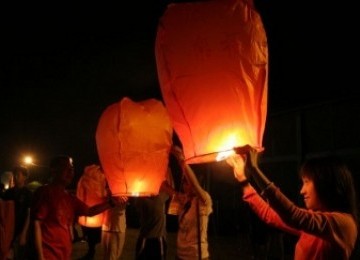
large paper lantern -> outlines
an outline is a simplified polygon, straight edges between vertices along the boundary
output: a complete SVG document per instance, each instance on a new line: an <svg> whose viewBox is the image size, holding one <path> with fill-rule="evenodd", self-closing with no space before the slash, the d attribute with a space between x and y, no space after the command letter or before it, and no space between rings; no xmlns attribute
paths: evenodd
<svg viewBox="0 0 360 260"><path fill-rule="evenodd" d="M106 186L106 180L105 176L98 165L90 165L85 167L83 174L78 181L76 194L78 198L84 202L89 206L93 206L102 202L107 199ZM103 220L103 213L90 217L84 216L79 216L78 223L83 226L90 227L101 227Z"/></svg>
<svg viewBox="0 0 360 260"><path fill-rule="evenodd" d="M126 97L118 102L107 107L102 114L98 123L96 134L96 141L98 154L111 191L114 195L137 196L146 196L158 194L161 183L165 178L168 166L169 154L171 148L173 128L167 111L162 102L155 99L150 99L139 102L135 102Z"/></svg>
<svg viewBox="0 0 360 260"><path fill-rule="evenodd" d="M232 148L247 145L261 148L267 110L268 54L266 34L259 14L254 8L252 1L246 0L224 0L220 1L203 1L199 2L170 4L159 21L156 42L156 55L157 69L162 95L177 134L183 146L185 158L188 163L202 163L222 159L221 154L229 152L233 153Z"/></svg>

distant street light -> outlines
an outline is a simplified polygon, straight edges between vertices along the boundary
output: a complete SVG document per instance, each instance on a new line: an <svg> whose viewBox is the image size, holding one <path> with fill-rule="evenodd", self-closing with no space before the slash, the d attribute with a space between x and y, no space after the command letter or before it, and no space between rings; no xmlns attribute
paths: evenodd
<svg viewBox="0 0 360 260"><path fill-rule="evenodd" d="M23 160L26 165L33 165L33 158L30 156L25 156Z"/></svg>
<svg viewBox="0 0 360 260"><path fill-rule="evenodd" d="M34 163L34 160L32 156L31 155L27 155L23 157L23 160L24 166L30 166L41 167L46 168L46 166L42 165L41 165Z"/></svg>
<svg viewBox="0 0 360 260"><path fill-rule="evenodd" d="M21 165L26 168L27 168L30 178L29 179L29 187L30 189L34 189L39 186L39 185L42 181L42 178L44 178L43 173L44 175L44 169L47 169L47 167L43 165L37 164L36 161L33 156L28 154L28 155L23 156L21 159Z"/></svg>

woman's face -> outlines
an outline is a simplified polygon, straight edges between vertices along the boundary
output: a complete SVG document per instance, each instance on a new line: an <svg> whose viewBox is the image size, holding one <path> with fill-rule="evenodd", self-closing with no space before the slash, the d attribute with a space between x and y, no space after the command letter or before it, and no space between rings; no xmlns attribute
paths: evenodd
<svg viewBox="0 0 360 260"><path fill-rule="evenodd" d="M305 205L307 209L316 210L318 210L322 208L322 206L315 189L314 182L309 178L304 176L303 178L302 176L302 189L301 187L300 193L303 197Z"/></svg>

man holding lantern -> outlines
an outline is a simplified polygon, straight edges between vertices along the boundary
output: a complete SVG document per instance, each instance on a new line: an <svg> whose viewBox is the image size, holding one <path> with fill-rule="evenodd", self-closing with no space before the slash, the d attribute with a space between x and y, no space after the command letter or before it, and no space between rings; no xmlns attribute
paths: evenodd
<svg viewBox="0 0 360 260"><path fill-rule="evenodd" d="M121 203L120 199L116 197L112 197L107 201L89 207L75 196L70 194L66 191L66 187L72 182L74 175L73 161L71 157L64 155L53 157L50 166L50 171L52 179L51 183L43 186L36 190L34 197L33 204L31 208L31 215L34 231L34 240L37 259L42 260L62 259L66 260L70 259L72 250L71 228L74 222L74 218L78 216L94 216L104 211Z"/></svg>

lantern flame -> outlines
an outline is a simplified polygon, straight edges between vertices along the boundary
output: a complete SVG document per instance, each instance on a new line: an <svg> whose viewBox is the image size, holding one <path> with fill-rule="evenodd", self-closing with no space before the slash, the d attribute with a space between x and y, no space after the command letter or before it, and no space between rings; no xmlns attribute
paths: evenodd
<svg viewBox="0 0 360 260"><path fill-rule="evenodd" d="M131 193L136 195L133 196L139 196L140 192L139 191L143 190L144 182L140 180L137 180L134 185L134 191Z"/></svg>
<svg viewBox="0 0 360 260"><path fill-rule="evenodd" d="M220 161L225 159L234 154L234 152L233 148L236 144L240 142L241 143L238 139L240 139L236 136L238 135L232 134L226 138L226 140L219 146L225 148L224 151L218 153L216 157L216 161Z"/></svg>
<svg viewBox="0 0 360 260"><path fill-rule="evenodd" d="M229 157L235 154L234 150L233 149L231 150L221 152L220 151L216 157L216 161L221 161L228 158Z"/></svg>

